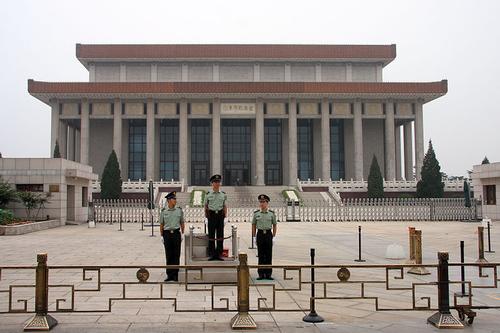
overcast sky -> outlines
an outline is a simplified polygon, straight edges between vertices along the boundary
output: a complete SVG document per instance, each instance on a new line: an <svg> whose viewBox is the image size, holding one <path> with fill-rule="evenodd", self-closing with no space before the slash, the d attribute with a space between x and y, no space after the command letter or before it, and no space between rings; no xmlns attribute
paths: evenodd
<svg viewBox="0 0 500 333"><path fill-rule="evenodd" d="M384 69L384 81L437 81L448 78L449 91L446 96L424 105L424 133L426 145L431 138L443 171L450 175L464 175L486 155L491 162L500 161L500 94L498 81L500 77L500 1L419 0L415 1L269 1L191 1L187 0L171 1L22 1L2 2L2 13L0 21L0 87L2 103L0 109L0 151L4 157L48 157L50 153L50 108L27 93L27 79L51 81L88 81L88 73L75 57L75 43L244 43L351 44L397 44L397 58Z"/></svg>

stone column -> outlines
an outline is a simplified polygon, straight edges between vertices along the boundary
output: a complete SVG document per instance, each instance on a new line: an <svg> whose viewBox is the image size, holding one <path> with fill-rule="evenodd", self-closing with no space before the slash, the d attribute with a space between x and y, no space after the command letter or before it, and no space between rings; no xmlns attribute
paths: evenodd
<svg viewBox="0 0 500 333"><path fill-rule="evenodd" d="M76 156L75 151L76 153L75 138L76 132L74 127L72 126L68 126L68 131L67 150L67 159L74 161L76 160Z"/></svg>
<svg viewBox="0 0 500 333"><path fill-rule="evenodd" d="M60 120L59 113L59 102L55 99L54 99L50 101L51 107L51 140L50 151L49 155L52 159L56 142L57 141L59 141Z"/></svg>
<svg viewBox="0 0 500 333"><path fill-rule="evenodd" d="M61 157L67 159L67 141L68 125L65 121L60 121L59 134L59 147L60 149Z"/></svg>
<svg viewBox="0 0 500 333"><path fill-rule="evenodd" d="M412 135L412 129L411 122L406 122L404 125L404 164L405 176L405 180L414 180L413 173L413 158Z"/></svg>
<svg viewBox="0 0 500 333"><path fill-rule="evenodd" d="M180 102L179 125L179 180L188 181L188 122L187 105L187 101L183 100Z"/></svg>
<svg viewBox="0 0 500 333"><path fill-rule="evenodd" d="M362 106L361 102L354 102L354 120L353 124L354 138L354 170L355 180L363 180L363 138L362 115Z"/></svg>
<svg viewBox="0 0 500 333"><path fill-rule="evenodd" d="M74 152L75 159L73 159L77 162L81 162L81 133L80 129L75 128L75 154Z"/></svg>
<svg viewBox="0 0 500 333"><path fill-rule="evenodd" d="M264 151L264 105L262 99L258 99L256 105L255 137L255 158L256 174L257 178L256 185L265 185L265 175L264 170L265 168Z"/></svg>
<svg viewBox="0 0 500 333"><path fill-rule="evenodd" d="M289 162L288 166L289 170L289 185L293 186L297 184L298 171L297 148L297 104L295 98L290 98L289 102L288 113L288 148Z"/></svg>
<svg viewBox="0 0 500 333"><path fill-rule="evenodd" d="M113 121L113 148L116 154L119 165L121 171L122 169L121 165L122 161L121 159L122 153L122 103L121 99L114 99L113 108L113 112L114 116Z"/></svg>
<svg viewBox="0 0 500 333"><path fill-rule="evenodd" d="M400 126L396 126L395 129L395 135L396 155L396 177L397 181L402 179L401 168L402 167L401 162L401 135Z"/></svg>
<svg viewBox="0 0 500 333"><path fill-rule="evenodd" d="M221 174L222 167L221 154L221 119L220 114L221 110L220 101L217 97L213 102L212 123L212 142L211 146L212 152L212 159L211 163L212 169L212 174Z"/></svg>
<svg viewBox="0 0 500 333"><path fill-rule="evenodd" d="M321 102L321 139L322 165L322 169L321 178L324 180L329 180L331 177L331 166L330 143L330 121L329 106L329 102L327 98L323 98Z"/></svg>
<svg viewBox="0 0 500 333"><path fill-rule="evenodd" d="M89 120L90 122L89 115L89 104L88 100L84 99L81 103L81 116L80 139L80 163L84 164L89 165Z"/></svg>
<svg viewBox="0 0 500 333"><path fill-rule="evenodd" d="M154 180L155 160L155 125L154 102L152 99L147 99L147 134L146 167L146 180L149 181L150 179Z"/></svg>
<svg viewBox="0 0 500 333"><path fill-rule="evenodd" d="M385 172L385 176L386 180L394 180L396 177L396 169L395 142L394 125L395 127L394 118L394 106L393 102L387 102L385 109Z"/></svg>
<svg viewBox="0 0 500 333"><path fill-rule="evenodd" d="M415 122L414 126L415 146L415 156L416 178L419 181L421 177L421 170L423 165L424 153L423 115L422 102L416 102L415 105Z"/></svg>

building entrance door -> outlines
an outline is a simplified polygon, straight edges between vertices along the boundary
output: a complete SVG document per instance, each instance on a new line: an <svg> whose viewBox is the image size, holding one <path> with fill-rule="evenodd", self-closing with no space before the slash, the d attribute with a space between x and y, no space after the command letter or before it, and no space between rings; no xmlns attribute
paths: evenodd
<svg viewBox="0 0 500 333"><path fill-rule="evenodd" d="M236 186L246 186L251 185L251 128L249 119L222 119L222 126L223 152L223 182L225 185Z"/></svg>
<svg viewBox="0 0 500 333"><path fill-rule="evenodd" d="M192 174L191 183L194 185L207 185L209 182L209 167L208 163L193 163L191 167L192 169Z"/></svg>

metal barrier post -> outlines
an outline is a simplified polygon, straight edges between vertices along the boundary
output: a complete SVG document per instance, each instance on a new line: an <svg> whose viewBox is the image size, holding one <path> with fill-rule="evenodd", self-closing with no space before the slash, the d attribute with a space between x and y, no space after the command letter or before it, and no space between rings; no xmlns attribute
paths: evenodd
<svg viewBox="0 0 500 333"><path fill-rule="evenodd" d="M454 294L458 297L467 297L470 295L466 293L465 288L465 266L463 265L461 267L461 291L459 294L458 292ZM462 264L465 262L464 255L464 241L460 241L460 261Z"/></svg>
<svg viewBox="0 0 500 333"><path fill-rule="evenodd" d="M487 230L488 246L488 250L484 252L491 253L495 253L495 251L492 251L491 248L491 243L490 226L490 221L488 221L487 224Z"/></svg>
<svg viewBox="0 0 500 333"><path fill-rule="evenodd" d="M123 231L122 226L122 212L120 212L119 223L119 231Z"/></svg>
<svg viewBox="0 0 500 333"><path fill-rule="evenodd" d="M314 268L315 262L315 249L311 247L310 251L311 263L311 286L310 309L310 313L307 315L303 317L303 321L312 323L323 322L324 320L323 318L316 313L315 306L315 272Z"/></svg>
<svg viewBox="0 0 500 333"><path fill-rule="evenodd" d="M415 227L408 227L409 239L409 258L406 262L406 264L415 264L416 262L415 258L415 254L414 239Z"/></svg>
<svg viewBox="0 0 500 333"><path fill-rule="evenodd" d="M236 259L236 258L238 254L238 247L237 230L237 226L233 225L231 226L232 234L232 256L235 261Z"/></svg>
<svg viewBox="0 0 500 333"><path fill-rule="evenodd" d="M421 230L415 230L413 235L414 241L415 264L420 265L422 265L422 236ZM411 269L407 272L411 274L422 275L428 275L431 273L424 267L420 266L416 266L411 268Z"/></svg>
<svg viewBox="0 0 500 333"><path fill-rule="evenodd" d="M57 325L57 320L48 314L48 278L47 255L46 253L37 254L36 282L35 285L35 315L24 328L24 331L28 331L39 330L48 331L53 327Z"/></svg>
<svg viewBox="0 0 500 333"><path fill-rule="evenodd" d="M237 270L237 286L238 292L237 296L238 308L238 313L231 320L230 324L232 329L256 329L257 326L254 320L248 312L250 307L249 302L249 282L250 278L249 269L247 263L247 253L239 253L239 264Z"/></svg>
<svg viewBox="0 0 500 333"><path fill-rule="evenodd" d="M189 236L189 243L190 241L189 248L189 254L190 260L193 260L193 249L194 231L194 227L192 224L189 228L190 233Z"/></svg>
<svg viewBox="0 0 500 333"><path fill-rule="evenodd" d="M353 260L356 262L364 262L367 260L363 260L361 257L361 226L358 226L358 259Z"/></svg>
<svg viewBox="0 0 500 333"><path fill-rule="evenodd" d="M451 314L449 303L449 281L448 262L449 256L448 252L438 252L438 257L439 261L438 268L438 306L439 310L427 319L427 322L438 328L464 328L463 324Z"/></svg>
<svg viewBox="0 0 500 333"><path fill-rule="evenodd" d="M141 231L144 231L144 215L142 211L141 214Z"/></svg>

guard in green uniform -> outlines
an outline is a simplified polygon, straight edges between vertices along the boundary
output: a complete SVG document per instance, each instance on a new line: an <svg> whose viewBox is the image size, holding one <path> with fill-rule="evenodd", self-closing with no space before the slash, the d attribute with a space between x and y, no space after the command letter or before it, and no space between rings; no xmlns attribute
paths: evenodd
<svg viewBox="0 0 500 333"><path fill-rule="evenodd" d="M276 237L277 225L276 216L274 212L268 208L270 198L264 194L260 194L258 197L260 209L255 211L252 220L252 237L256 237L258 253L258 265L272 265L272 255L273 237ZM262 269L258 268L258 272L259 276L256 280L261 280L265 279L269 280L273 280L272 276L272 269L268 268Z"/></svg>
<svg viewBox="0 0 500 333"><path fill-rule="evenodd" d="M160 234L162 235L165 249L166 263L168 265L180 265L181 240L181 236L184 232L184 215L182 210L180 207L176 207L176 192L171 192L166 195L167 203L167 207L162 208L159 219L160 223ZM178 281L178 275L179 269L166 269L167 277L164 281Z"/></svg>
<svg viewBox="0 0 500 333"><path fill-rule="evenodd" d="M212 190L207 193L205 197L205 216L208 220L208 229L209 245L208 243L209 260L223 260L222 257L224 233L224 219L227 215L227 208L226 203L227 197L225 193L220 190L221 180L221 176L217 174L210 177L210 182L212 186ZM217 241L217 248L215 248L215 238Z"/></svg>

